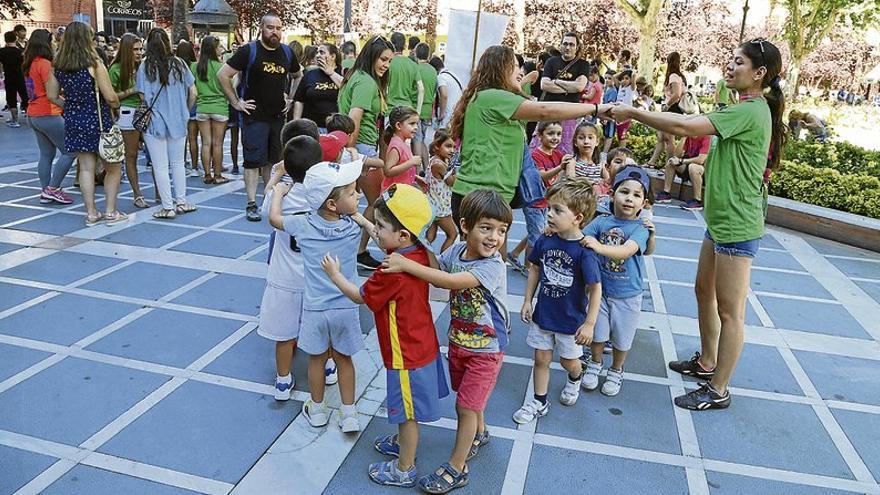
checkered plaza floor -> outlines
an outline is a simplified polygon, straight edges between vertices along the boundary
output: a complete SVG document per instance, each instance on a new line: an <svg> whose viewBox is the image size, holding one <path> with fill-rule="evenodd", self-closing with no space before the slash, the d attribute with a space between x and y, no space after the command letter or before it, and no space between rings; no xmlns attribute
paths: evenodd
<svg viewBox="0 0 880 495"><path fill-rule="evenodd" d="M383 489L368 480L366 465L381 458L371 447L374 436L393 431L384 416L385 381L372 316L364 308L361 321L367 349L356 355L358 408L363 432L347 437L331 422L327 428L312 429L299 412L306 395L305 356L296 354L294 399L279 403L273 399L274 345L255 333L266 268L268 224L246 222L242 181L206 187L198 177L188 178L190 198L200 209L171 221L153 220L151 210L134 211L129 185L123 184L119 205L133 216L126 224L85 228L82 201L69 176L64 183L77 202L69 206L40 205L32 133L0 128L0 144L8 151L0 161L0 494L355 493L405 493L402 489ZM619 397L585 392L573 408L553 402L549 416L521 427L510 416L532 392L530 351L518 313L512 313L513 331L501 375L485 415L494 439L470 464L470 484L456 493L507 494L579 491L609 494L880 493L880 255L770 226L752 272L743 355L732 382L733 405L725 411L693 413L673 407L672 398L697 385L667 370L666 361L688 358L699 346L693 283L704 225L701 214L661 205L656 210L657 252L647 260L648 285L639 329ZM446 458L454 440L454 397L443 401L444 420L422 426L417 468L424 474ZM525 279L511 270L508 274L508 308L520 309ZM443 344L449 312L444 302L431 302ZM565 375L557 364L552 371L551 395L558 393ZM148 169L142 167L140 179L148 200L154 196ZM525 235L521 214L512 227L512 243ZM329 404L339 406L337 387L329 387Z"/></svg>

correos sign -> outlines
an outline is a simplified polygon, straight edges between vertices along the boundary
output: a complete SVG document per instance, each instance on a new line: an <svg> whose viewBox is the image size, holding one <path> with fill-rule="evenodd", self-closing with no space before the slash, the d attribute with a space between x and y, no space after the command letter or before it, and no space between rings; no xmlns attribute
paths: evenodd
<svg viewBox="0 0 880 495"><path fill-rule="evenodd" d="M135 3L129 0L113 0L115 1L104 2L105 12L111 16L118 16L135 17L139 18L143 16L143 6L142 2L137 2Z"/></svg>

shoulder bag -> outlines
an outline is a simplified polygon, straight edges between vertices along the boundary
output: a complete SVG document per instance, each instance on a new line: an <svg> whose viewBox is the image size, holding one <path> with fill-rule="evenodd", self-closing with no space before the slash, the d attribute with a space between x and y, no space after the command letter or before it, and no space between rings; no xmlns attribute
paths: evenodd
<svg viewBox="0 0 880 495"><path fill-rule="evenodd" d="M132 121L132 126L141 133L146 133L150 125L153 113L153 107L162 91L166 85L162 85L159 90L153 98L149 106L147 106L143 100L136 110L135 109Z"/></svg>
<svg viewBox="0 0 880 495"><path fill-rule="evenodd" d="M125 153L123 137L119 128L114 122L109 131L104 132L102 117L102 108L97 81L95 78L95 92L98 116L99 124L99 140L98 153L101 159L108 163L119 163L123 161Z"/></svg>

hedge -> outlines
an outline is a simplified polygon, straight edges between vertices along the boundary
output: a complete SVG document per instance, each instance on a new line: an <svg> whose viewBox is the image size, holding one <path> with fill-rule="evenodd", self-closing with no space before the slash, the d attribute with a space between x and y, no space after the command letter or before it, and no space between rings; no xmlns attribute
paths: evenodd
<svg viewBox="0 0 880 495"><path fill-rule="evenodd" d="M877 177L861 174L846 174L832 168L819 168L793 161L783 160L773 174L770 183L770 194L819 206L826 207L874 218L880 218L880 181Z"/></svg>
<svg viewBox="0 0 880 495"><path fill-rule="evenodd" d="M847 142L820 143L812 140L805 141L789 141L785 149L783 158L820 168L831 168L845 174L852 173L869 175L880 178L880 152L867 150Z"/></svg>

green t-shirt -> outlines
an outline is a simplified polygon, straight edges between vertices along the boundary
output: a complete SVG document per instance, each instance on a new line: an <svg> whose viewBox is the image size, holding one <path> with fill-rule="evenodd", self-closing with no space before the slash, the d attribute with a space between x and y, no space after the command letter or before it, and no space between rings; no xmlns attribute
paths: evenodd
<svg viewBox="0 0 880 495"><path fill-rule="evenodd" d="M388 108L389 111L396 106L408 106L414 109L417 103L418 93L416 82L419 78L418 65L406 56L402 55L396 55L390 62L387 92Z"/></svg>
<svg viewBox="0 0 880 495"><path fill-rule="evenodd" d="M114 64L109 67L108 72L111 83L114 91L118 93L126 91L134 87L135 85L135 74L132 73L129 80L129 84L127 88L120 87L120 78L121 64ZM141 101L140 95L137 92L121 100L120 105L125 107L136 108L140 105Z"/></svg>
<svg viewBox="0 0 880 495"><path fill-rule="evenodd" d="M343 59L341 63L342 68L345 70L351 69L354 65L356 59Z"/></svg>
<svg viewBox="0 0 880 495"><path fill-rule="evenodd" d="M726 84L725 80L721 78L716 84L717 102L727 105L731 104L730 97L730 91Z"/></svg>
<svg viewBox="0 0 880 495"><path fill-rule="evenodd" d="M379 135L377 127L377 118L384 110L378 84L370 75L361 70L356 70L339 91L337 100L339 112L347 115L352 107L363 109L363 114L356 143L372 145L377 145Z"/></svg>
<svg viewBox="0 0 880 495"><path fill-rule="evenodd" d="M525 131L522 123L511 118L525 99L523 96L499 89L487 89L477 93L468 105L465 112L461 151L461 166L452 190L458 194L463 195L480 188L488 188L499 192L508 202L512 200L520 177L525 143Z"/></svg>
<svg viewBox="0 0 880 495"><path fill-rule="evenodd" d="M733 243L761 238L764 234L764 218L766 195L763 178L767 162L772 130L770 110L765 99L760 96L706 115L717 131L718 137L712 142L705 164L705 192L704 215L709 232L717 243Z"/></svg>
<svg viewBox="0 0 880 495"><path fill-rule="evenodd" d="M420 114L420 118L424 120L430 120L432 117L433 104L437 83L437 70L427 62L420 62L417 66L418 73L424 87L424 99Z"/></svg>
<svg viewBox="0 0 880 495"><path fill-rule="evenodd" d="M197 100L197 108L199 113L208 114L215 114L228 116L228 102L217 77L217 73L223 64L217 61L210 61L207 72L207 81L203 81L198 77L197 66L197 62L191 64L190 68L195 78L195 85L198 93Z"/></svg>

